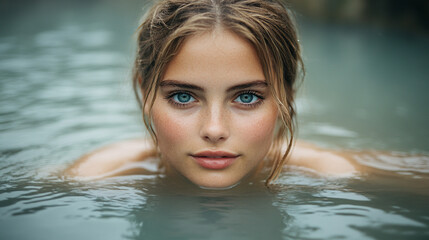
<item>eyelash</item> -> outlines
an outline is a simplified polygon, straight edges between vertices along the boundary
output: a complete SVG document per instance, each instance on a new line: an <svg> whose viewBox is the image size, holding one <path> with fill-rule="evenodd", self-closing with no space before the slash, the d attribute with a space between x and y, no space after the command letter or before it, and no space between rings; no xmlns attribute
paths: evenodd
<svg viewBox="0 0 429 240"><path fill-rule="evenodd" d="M251 94L257 97L259 99L255 102L246 104L247 103L237 103L244 107L249 108L254 108L263 103L264 97L259 93L255 91L247 90L248 91L243 91L236 94L234 98L234 100L240 96L240 95L247 94ZM167 99L169 103L180 108L185 108L191 103L180 103L174 100L173 99L174 96L178 94L189 94L192 98L196 99L193 95L192 93L185 91L176 91L168 94L165 98L166 99Z"/></svg>
<svg viewBox="0 0 429 240"><path fill-rule="evenodd" d="M251 94L257 97L258 99L253 103L247 103L249 104L243 103L238 103L241 105L248 108L254 108L263 103L263 101L265 98L259 93L255 91L249 90L241 92L240 92L235 96L234 100L238 98L240 95L247 94Z"/></svg>
<svg viewBox="0 0 429 240"><path fill-rule="evenodd" d="M180 103L176 101L173 100L173 97L178 94L187 94L191 96L192 98L196 99L193 95L192 93L185 91L174 91L176 92L172 92L165 97L165 99L167 99L169 103L177 107L181 108L185 108L191 103Z"/></svg>

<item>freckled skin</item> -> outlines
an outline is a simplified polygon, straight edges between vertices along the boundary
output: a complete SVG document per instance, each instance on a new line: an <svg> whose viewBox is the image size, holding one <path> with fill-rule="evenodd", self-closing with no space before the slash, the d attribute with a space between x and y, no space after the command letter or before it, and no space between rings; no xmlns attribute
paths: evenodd
<svg viewBox="0 0 429 240"><path fill-rule="evenodd" d="M153 121L163 160L168 165L197 185L205 187L218 188L228 187L237 183L253 170L263 160L271 145L278 113L276 105L267 87L262 89L265 94L261 104L251 108L245 107L234 101L238 96L226 90L232 86L256 80L265 80L261 64L254 48L248 41L229 31L219 30L189 37L185 42L179 52L168 65L163 80L175 80L201 87L205 90L196 94L196 101L192 103L190 107L182 108L175 106L167 100L161 88L157 94L152 111ZM197 164L193 158L188 155L205 150L220 150L240 154L239 158L231 165L224 169L218 170L206 169Z"/></svg>
<svg viewBox="0 0 429 240"><path fill-rule="evenodd" d="M255 88L263 93L265 98L262 103L252 108L246 108L235 101L238 94L227 92L227 89L235 85L257 80L265 80L260 62L252 45L232 32L220 30L190 37L185 42L178 54L168 65L163 80L174 80L195 85L205 89L194 96L196 101L184 108L177 107L167 100L167 92L172 89L159 89L152 111L153 121L163 160L173 172L181 174L200 187L223 188L235 185L253 170L263 160L271 145L278 113L274 100L267 89ZM136 166L135 163L146 162L157 155L152 145L145 139L134 139L113 144L84 155L65 170L65 175L71 176L95 178L133 174L157 174L143 166ZM305 143L299 142L294 146L287 164L302 166L329 176L348 176L357 170L350 161L356 153L341 151L330 151ZM220 170L212 170L201 167L189 155L205 150L220 150L242 155L232 165Z"/></svg>

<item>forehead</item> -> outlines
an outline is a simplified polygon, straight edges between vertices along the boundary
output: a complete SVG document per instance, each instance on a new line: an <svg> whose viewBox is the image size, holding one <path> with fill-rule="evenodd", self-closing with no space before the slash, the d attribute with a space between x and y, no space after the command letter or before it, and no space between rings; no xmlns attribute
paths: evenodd
<svg viewBox="0 0 429 240"><path fill-rule="evenodd" d="M184 81L196 84L215 83L229 83L232 85L242 82L247 82L250 80L265 80L263 69L256 51L252 44L245 39L230 31L226 30L217 30L188 37L182 45L177 55L171 61L168 65L164 75L163 80L175 80Z"/></svg>

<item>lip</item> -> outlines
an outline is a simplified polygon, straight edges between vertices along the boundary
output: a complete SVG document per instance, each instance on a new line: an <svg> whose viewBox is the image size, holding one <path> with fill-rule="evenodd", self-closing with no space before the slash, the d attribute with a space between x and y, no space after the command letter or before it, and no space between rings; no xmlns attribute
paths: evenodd
<svg viewBox="0 0 429 240"><path fill-rule="evenodd" d="M219 170L224 169L230 166L237 158L241 156L240 154L235 154L230 152L224 151L202 151L195 154L190 154L191 157L193 157L197 164L204 168L214 170Z"/></svg>

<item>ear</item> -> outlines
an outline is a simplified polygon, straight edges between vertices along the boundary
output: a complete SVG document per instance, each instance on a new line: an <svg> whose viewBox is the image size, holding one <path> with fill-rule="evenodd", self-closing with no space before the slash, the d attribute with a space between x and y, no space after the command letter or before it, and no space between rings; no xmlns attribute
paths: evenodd
<svg viewBox="0 0 429 240"><path fill-rule="evenodd" d="M142 77L140 76L138 76L138 80L139 86L141 86L143 81Z"/></svg>
<svg viewBox="0 0 429 240"><path fill-rule="evenodd" d="M147 115L149 111L148 108L148 106L144 104L144 100L146 95L146 91L144 90L142 86L143 80L141 76L138 76L137 79L139 89L140 93L140 98L142 109L144 114Z"/></svg>
<svg viewBox="0 0 429 240"><path fill-rule="evenodd" d="M142 110L145 116L148 116L149 114L149 108L148 104L146 104L142 103L142 107L143 109Z"/></svg>
<svg viewBox="0 0 429 240"><path fill-rule="evenodd" d="M137 79L138 85L140 92L141 96L144 96L145 93L142 87L143 80L141 76L138 76Z"/></svg>

